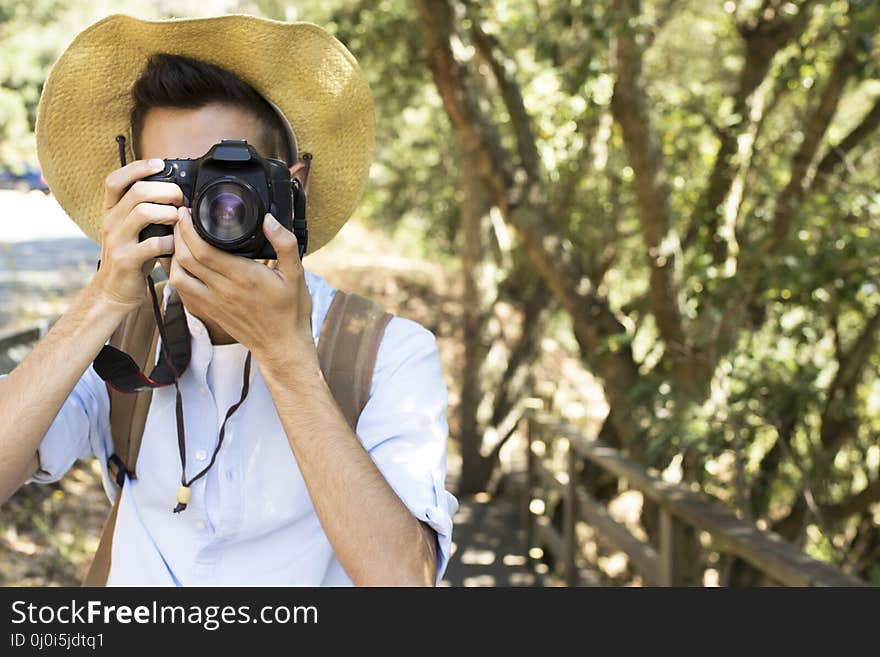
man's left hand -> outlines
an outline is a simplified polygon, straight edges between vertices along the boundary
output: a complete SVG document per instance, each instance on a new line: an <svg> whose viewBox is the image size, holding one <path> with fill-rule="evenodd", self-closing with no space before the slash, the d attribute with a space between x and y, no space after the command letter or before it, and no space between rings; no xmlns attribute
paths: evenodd
<svg viewBox="0 0 880 657"><path fill-rule="evenodd" d="M310 325L311 299L305 282L304 271L299 257L296 237L270 214L266 215L262 224L263 233L277 253L277 266L273 269L260 262L221 250L203 240L194 228L189 208L181 207L174 229L174 251L168 281L178 293L186 308L196 317L209 317L220 325L230 336L250 350L259 363L266 365L282 362L293 354L294 358L317 357Z"/></svg>

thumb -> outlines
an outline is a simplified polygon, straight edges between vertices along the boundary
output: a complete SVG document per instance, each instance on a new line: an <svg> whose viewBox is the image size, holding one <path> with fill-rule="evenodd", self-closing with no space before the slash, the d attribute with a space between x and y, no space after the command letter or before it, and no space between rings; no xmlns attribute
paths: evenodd
<svg viewBox="0 0 880 657"><path fill-rule="evenodd" d="M271 213L267 213L264 218L263 225L263 231L267 239L276 251L277 257L277 269L286 275L295 275L301 267L301 262L299 256L297 239L293 233L278 222Z"/></svg>

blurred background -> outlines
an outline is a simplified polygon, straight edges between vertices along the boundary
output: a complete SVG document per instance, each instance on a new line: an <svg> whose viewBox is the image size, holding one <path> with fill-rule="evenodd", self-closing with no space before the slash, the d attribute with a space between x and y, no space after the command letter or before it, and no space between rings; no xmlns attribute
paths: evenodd
<svg viewBox="0 0 880 657"><path fill-rule="evenodd" d="M198 15L239 12L321 24L349 46L370 79L377 106L377 152L368 190L353 222L304 265L338 287L359 292L428 327L438 338L450 395L449 487L461 501L454 532L455 551L444 583L451 586L880 584L880 184L880 4L873 0L501 0L469 2L447 0L279 1L198 2ZM149 18L191 15L175 2L0 0L0 355L2 372L13 368L92 275L100 252L63 213L40 177L32 129L41 86L54 60L80 30L107 14L121 12ZM0 585L76 585L85 572L109 506L99 482L97 462L79 463L58 485L27 485L0 509Z"/></svg>

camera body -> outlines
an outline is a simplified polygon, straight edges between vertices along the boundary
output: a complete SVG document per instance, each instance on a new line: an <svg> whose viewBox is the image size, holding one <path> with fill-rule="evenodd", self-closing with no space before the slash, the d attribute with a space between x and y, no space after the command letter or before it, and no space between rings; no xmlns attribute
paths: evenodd
<svg viewBox="0 0 880 657"><path fill-rule="evenodd" d="M307 243L305 211L305 194L299 180L291 177L287 165L281 160L261 157L245 140L222 140L201 157L194 159L166 159L163 172L143 178L147 180L176 183L183 192L183 204L191 209L194 227L202 239L220 249L251 259L276 259L278 255L263 234L262 225L265 214L269 212L287 229L296 234L301 258L304 254ZM151 237L173 234L173 227L165 224L150 224L139 233L139 242Z"/></svg>

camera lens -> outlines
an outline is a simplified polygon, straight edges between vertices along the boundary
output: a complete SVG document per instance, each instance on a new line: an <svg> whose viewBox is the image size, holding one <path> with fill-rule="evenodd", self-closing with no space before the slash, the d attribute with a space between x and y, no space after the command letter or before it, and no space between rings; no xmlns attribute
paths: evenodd
<svg viewBox="0 0 880 657"><path fill-rule="evenodd" d="M235 182L222 182L209 187L200 198L196 215L204 231L218 242L227 243L239 241L253 233L257 224L258 200L251 189Z"/></svg>

